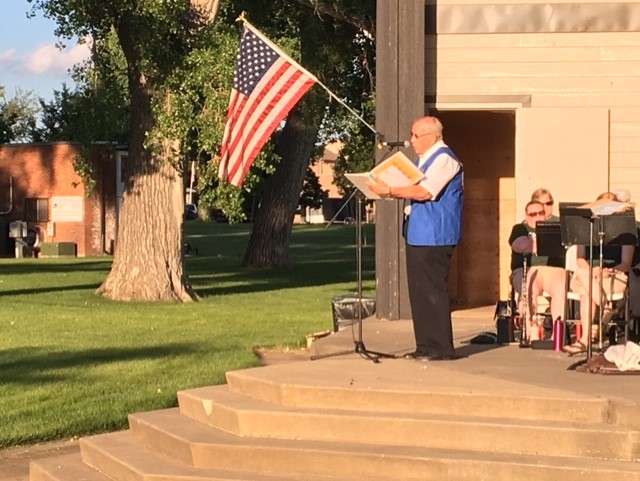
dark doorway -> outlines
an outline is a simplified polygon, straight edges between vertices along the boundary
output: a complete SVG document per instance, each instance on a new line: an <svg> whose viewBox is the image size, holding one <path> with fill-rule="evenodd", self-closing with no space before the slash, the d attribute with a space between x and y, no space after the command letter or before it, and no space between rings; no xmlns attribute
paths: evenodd
<svg viewBox="0 0 640 481"><path fill-rule="evenodd" d="M464 226L462 242L456 251L452 265L450 286L452 299L460 306L490 305L500 298L500 271L508 267L509 246L508 239L515 213L515 111L452 111L440 110L431 112L443 121L445 142L452 148L464 165Z"/></svg>

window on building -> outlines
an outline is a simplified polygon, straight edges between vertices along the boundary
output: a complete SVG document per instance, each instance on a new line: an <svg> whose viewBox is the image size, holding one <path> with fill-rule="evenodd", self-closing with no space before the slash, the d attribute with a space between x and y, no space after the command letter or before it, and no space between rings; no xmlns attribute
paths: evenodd
<svg viewBox="0 0 640 481"><path fill-rule="evenodd" d="M25 201L25 211L26 221L31 222L49 222L49 199L35 198L26 198Z"/></svg>
<svg viewBox="0 0 640 481"><path fill-rule="evenodd" d="M125 183L126 177L126 165L128 161L128 154L123 152L120 156L120 181L121 183Z"/></svg>

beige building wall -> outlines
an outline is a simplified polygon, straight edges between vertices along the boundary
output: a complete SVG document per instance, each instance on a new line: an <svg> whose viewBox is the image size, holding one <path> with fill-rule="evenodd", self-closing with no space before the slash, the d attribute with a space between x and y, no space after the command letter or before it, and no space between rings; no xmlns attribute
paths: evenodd
<svg viewBox="0 0 640 481"><path fill-rule="evenodd" d="M439 111L472 110L498 111L512 110L515 118L515 168L513 177L499 178L499 249L500 268L499 295L504 298L508 290L509 248L506 243L512 224L521 220L524 206L532 190L540 186L549 187L557 201L588 201L604 190L628 189L633 200L640 201L640 2L534 2L510 1L486 3L472 0L450 2L437 2L436 36L428 35L426 41L426 93L436 98L432 105Z"/></svg>
<svg viewBox="0 0 640 481"><path fill-rule="evenodd" d="M591 135L606 135L609 143L609 176L604 186L613 189L628 189L634 199L640 199L640 32L600 33L439 35L437 43L437 78L429 79L437 84L438 96L455 95L530 95L530 105L521 108L541 108L550 107L567 109L599 108L608 113L609 121L605 131L585 133L585 137ZM435 50L427 52L427 58L435 58Z"/></svg>
<svg viewBox="0 0 640 481"><path fill-rule="evenodd" d="M336 141L326 144L324 148L323 156L315 161L311 166L311 168L318 177L322 189L328 191L328 198L340 198L342 197L337 187L334 183L334 167L343 143Z"/></svg>

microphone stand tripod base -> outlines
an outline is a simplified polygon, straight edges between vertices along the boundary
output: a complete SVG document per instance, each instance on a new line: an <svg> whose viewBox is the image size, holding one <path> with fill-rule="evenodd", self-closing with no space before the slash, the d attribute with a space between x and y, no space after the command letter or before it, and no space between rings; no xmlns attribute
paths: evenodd
<svg viewBox="0 0 640 481"><path fill-rule="evenodd" d="M356 343L355 348L355 352L371 360L375 363L380 362L379 358L385 358L394 359L398 356L391 354L373 351L367 350L363 342L361 341Z"/></svg>
<svg viewBox="0 0 640 481"><path fill-rule="evenodd" d="M354 352L367 359L375 363L379 363L381 357L395 359L396 355L371 351L367 350L363 342L362 295L362 202L363 194L359 191L354 191L357 193L356 197L357 201L356 218L356 251L357 291L357 338L354 339L354 351L346 351L321 355L312 356L310 360L315 360L330 357L348 354Z"/></svg>
<svg viewBox="0 0 640 481"><path fill-rule="evenodd" d="M323 354L311 356L310 360L317 360L332 357L350 354L355 353L375 363L379 363L381 358L385 358L394 359L398 357L396 355L368 350L365 345L362 341L356 341L354 344L354 349L348 350L332 353Z"/></svg>

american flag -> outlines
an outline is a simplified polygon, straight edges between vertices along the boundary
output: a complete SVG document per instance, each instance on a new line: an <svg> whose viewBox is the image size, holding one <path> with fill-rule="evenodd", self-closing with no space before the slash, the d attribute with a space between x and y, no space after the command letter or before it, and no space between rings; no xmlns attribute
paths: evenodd
<svg viewBox="0 0 640 481"><path fill-rule="evenodd" d="M225 180L236 187L240 187L253 161L272 133L302 96L314 85L316 79L261 35L245 25L239 50L220 157L219 178Z"/></svg>

